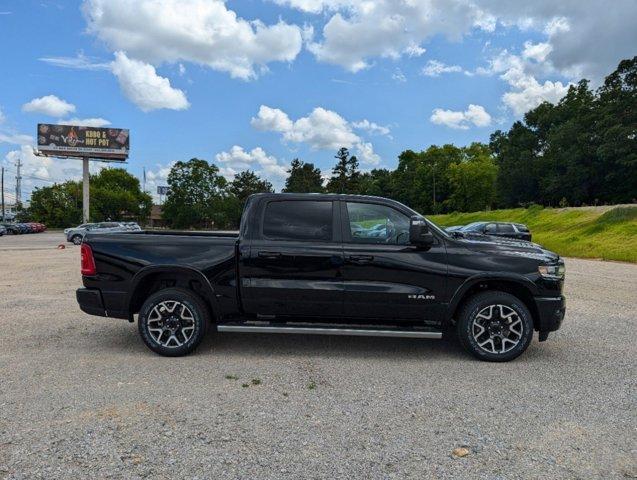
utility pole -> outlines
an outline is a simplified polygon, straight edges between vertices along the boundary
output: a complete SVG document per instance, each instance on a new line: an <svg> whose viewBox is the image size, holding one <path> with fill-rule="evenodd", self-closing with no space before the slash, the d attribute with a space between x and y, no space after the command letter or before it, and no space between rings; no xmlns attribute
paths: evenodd
<svg viewBox="0 0 637 480"><path fill-rule="evenodd" d="M146 193L146 178L145 165L143 168L143 192Z"/></svg>
<svg viewBox="0 0 637 480"><path fill-rule="evenodd" d="M17 170L16 175L16 206L18 209L21 204L21 168L22 164L21 161L21 157L19 156L17 160L15 165Z"/></svg>
<svg viewBox="0 0 637 480"><path fill-rule="evenodd" d="M433 212L435 215L436 211L436 187L435 166L435 161L433 161L433 166L432 170L433 176Z"/></svg>
<svg viewBox="0 0 637 480"><path fill-rule="evenodd" d="M89 166L89 158L84 156L82 160L83 162L83 223L88 223L89 221Z"/></svg>
<svg viewBox="0 0 637 480"><path fill-rule="evenodd" d="M1 167L0 184L1 197L2 217L2 221L5 222L5 210L4 189L4 167Z"/></svg>

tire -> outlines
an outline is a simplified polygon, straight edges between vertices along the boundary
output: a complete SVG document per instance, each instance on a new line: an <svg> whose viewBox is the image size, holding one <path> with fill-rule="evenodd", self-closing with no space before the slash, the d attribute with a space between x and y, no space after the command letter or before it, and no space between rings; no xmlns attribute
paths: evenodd
<svg viewBox="0 0 637 480"><path fill-rule="evenodd" d="M505 362L515 359L527 349L532 340L534 331L532 316L523 302L518 298L510 294L499 291L487 291L471 297L462 307L457 319L457 332L460 343L467 351L480 360L495 362Z"/></svg>
<svg viewBox="0 0 637 480"><path fill-rule="evenodd" d="M80 235L74 235L71 239L72 243L75 245L80 245L82 242L82 236Z"/></svg>
<svg viewBox="0 0 637 480"><path fill-rule="evenodd" d="M178 288L168 288L157 292L150 296L141 307L138 318L138 329L141 337L147 347L160 355L174 357L187 355L197 348L205 336L210 320L210 312L204 301L189 290Z"/></svg>

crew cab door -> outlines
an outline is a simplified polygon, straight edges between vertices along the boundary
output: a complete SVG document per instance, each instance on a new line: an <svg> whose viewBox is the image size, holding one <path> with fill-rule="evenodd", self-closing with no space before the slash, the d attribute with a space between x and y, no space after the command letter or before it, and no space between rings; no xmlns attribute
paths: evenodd
<svg viewBox="0 0 637 480"><path fill-rule="evenodd" d="M344 263L343 271L344 291L344 315L350 317L413 321L438 322L442 302L446 301L446 281L447 271L445 246L438 238L428 251L409 244L409 232L410 218L407 214L387 205L357 201L342 201L341 205Z"/></svg>
<svg viewBox="0 0 637 480"><path fill-rule="evenodd" d="M241 293L244 311L266 317L279 315L328 317L341 315L343 298L341 272L343 256L339 223L338 202L319 200L287 200L271 199L264 205L260 231L255 233L249 245L249 253L243 252L240 261Z"/></svg>

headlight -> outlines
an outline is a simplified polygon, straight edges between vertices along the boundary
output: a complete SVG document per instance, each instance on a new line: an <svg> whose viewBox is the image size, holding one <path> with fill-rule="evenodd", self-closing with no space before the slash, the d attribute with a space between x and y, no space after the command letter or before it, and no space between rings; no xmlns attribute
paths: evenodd
<svg viewBox="0 0 637 480"><path fill-rule="evenodd" d="M542 277L552 279L560 279L564 278L565 272L565 264L558 264L556 265L541 265L538 267L538 271Z"/></svg>

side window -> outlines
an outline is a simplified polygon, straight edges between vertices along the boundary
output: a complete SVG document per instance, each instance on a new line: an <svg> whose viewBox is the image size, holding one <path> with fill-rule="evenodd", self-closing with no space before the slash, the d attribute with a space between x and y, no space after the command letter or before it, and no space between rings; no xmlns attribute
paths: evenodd
<svg viewBox="0 0 637 480"><path fill-rule="evenodd" d="M332 241L332 201L273 201L268 204L265 211L263 227L263 235L272 239L328 241Z"/></svg>
<svg viewBox="0 0 637 480"><path fill-rule="evenodd" d="M515 231L513 225L509 224L498 224L498 232L501 233L515 233Z"/></svg>
<svg viewBox="0 0 637 480"><path fill-rule="evenodd" d="M496 233L497 229L496 224L492 223L486 225L485 230L484 230L486 234L491 234Z"/></svg>
<svg viewBox="0 0 637 480"><path fill-rule="evenodd" d="M409 241L409 228L410 224L408 216L405 215L390 207L373 204L352 202L348 202L347 207L351 237L353 242L357 243L380 244L407 244Z"/></svg>

